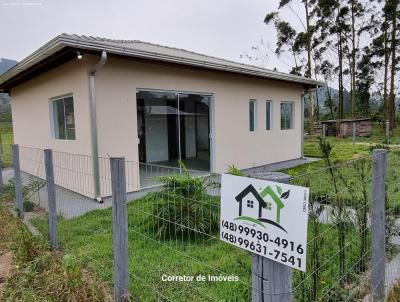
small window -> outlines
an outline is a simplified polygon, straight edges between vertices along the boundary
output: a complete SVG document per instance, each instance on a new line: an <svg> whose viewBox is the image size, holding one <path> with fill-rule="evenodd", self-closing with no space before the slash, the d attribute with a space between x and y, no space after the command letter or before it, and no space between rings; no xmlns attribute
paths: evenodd
<svg viewBox="0 0 400 302"><path fill-rule="evenodd" d="M272 101L266 101L266 130L271 130L272 128Z"/></svg>
<svg viewBox="0 0 400 302"><path fill-rule="evenodd" d="M74 110L73 99L72 95L67 97L64 97L53 100L52 103L53 121L54 135L55 139L68 140L75 140L75 127Z"/></svg>
<svg viewBox="0 0 400 302"><path fill-rule="evenodd" d="M254 208L254 201L251 200L247 200L247 207L252 208Z"/></svg>
<svg viewBox="0 0 400 302"><path fill-rule="evenodd" d="M291 102L282 102L281 105L281 128L282 130L293 129L294 127L294 109L293 111L294 104Z"/></svg>
<svg viewBox="0 0 400 302"><path fill-rule="evenodd" d="M249 128L250 132L254 132L256 128L256 101L254 100L250 100L249 103Z"/></svg>

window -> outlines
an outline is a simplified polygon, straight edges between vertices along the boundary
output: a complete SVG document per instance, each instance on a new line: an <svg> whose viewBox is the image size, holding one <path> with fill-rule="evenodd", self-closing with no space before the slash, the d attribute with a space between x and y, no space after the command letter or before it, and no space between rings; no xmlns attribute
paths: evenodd
<svg viewBox="0 0 400 302"><path fill-rule="evenodd" d="M266 130L271 130L272 126L272 101L266 101Z"/></svg>
<svg viewBox="0 0 400 302"><path fill-rule="evenodd" d="M256 128L256 101L254 100L250 100L249 103L249 128L250 132L254 132Z"/></svg>
<svg viewBox="0 0 400 302"><path fill-rule="evenodd" d="M74 115L73 96L61 97L63 98L54 99L52 102L53 121L54 137L55 139L68 140L75 140L75 122Z"/></svg>
<svg viewBox="0 0 400 302"><path fill-rule="evenodd" d="M247 200L247 207L252 208L254 208L254 201L251 200Z"/></svg>
<svg viewBox="0 0 400 302"><path fill-rule="evenodd" d="M282 102L281 105L281 128L282 130L293 129L294 127L294 109L293 111L294 104L291 102Z"/></svg>

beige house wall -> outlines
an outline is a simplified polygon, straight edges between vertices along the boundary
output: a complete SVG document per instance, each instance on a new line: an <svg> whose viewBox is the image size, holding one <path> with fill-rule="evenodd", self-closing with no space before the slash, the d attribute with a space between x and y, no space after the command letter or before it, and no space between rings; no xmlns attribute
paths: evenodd
<svg viewBox="0 0 400 302"><path fill-rule="evenodd" d="M201 70L163 64L151 63L115 58L110 58L106 64L99 72L96 79L97 86L99 151L102 156L108 154L118 156L123 155L134 162L138 162L138 147L136 105L136 90L143 89L169 90L183 92L213 93L214 123L214 163L213 172L225 172L229 165L233 164L240 168L248 168L301 157L302 115L301 96L303 88L299 85L225 73ZM280 105L282 101L294 101L295 115L295 127L291 130L280 130ZM257 99L257 125L255 133L249 131L249 99ZM273 125L270 131L266 131L266 100L273 100Z"/></svg>
<svg viewBox="0 0 400 302"><path fill-rule="evenodd" d="M53 149L54 172L57 184L87 196L94 197L94 189L92 173L90 122L89 99L87 67L85 61L74 60L53 69L17 86L11 90L11 102L13 122L14 143L20 144L20 164L23 171L42 178L45 177L44 167L43 150L47 148ZM76 135L76 140L56 140L53 135L50 108L51 98L69 94L73 94Z"/></svg>
<svg viewBox="0 0 400 302"><path fill-rule="evenodd" d="M102 195L109 195L111 189L109 179L109 156L124 156L127 160L127 176L128 190L139 190L138 141L137 130L136 91L150 89L213 94L212 114L214 134L213 141L213 164L212 171L222 173L232 164L240 168L248 168L298 158L302 156L302 126L301 85L226 73L194 69L186 67L109 57L107 63L96 75L96 91L99 155L104 158L100 161ZM55 170L57 183L84 195L94 197L94 189L92 173L92 160L89 100L88 70L98 62L99 56L85 55L83 60L74 60L46 72L16 87L11 90L14 134L14 141L21 146L41 149L50 148L55 151L54 156L58 166ZM66 94L73 94L76 132L76 140L70 141L53 139L50 110L50 98ZM22 169L34 175L44 175L44 166L38 167L37 162L42 161L42 152L21 148L25 158L21 161ZM281 101L293 101L295 110L295 127L291 130L280 130L280 105ZM257 100L256 132L249 132L249 99ZM270 131L265 130L267 100L273 101L273 125ZM84 155L82 156L70 155L66 153Z"/></svg>
<svg viewBox="0 0 400 302"><path fill-rule="evenodd" d="M48 148L69 153L91 155L89 100L88 81L85 61L73 60L38 76L11 89L14 142L23 146L43 149ZM50 99L59 96L66 95L72 93L74 101L74 109L76 133L76 140L59 140L53 138L50 110Z"/></svg>

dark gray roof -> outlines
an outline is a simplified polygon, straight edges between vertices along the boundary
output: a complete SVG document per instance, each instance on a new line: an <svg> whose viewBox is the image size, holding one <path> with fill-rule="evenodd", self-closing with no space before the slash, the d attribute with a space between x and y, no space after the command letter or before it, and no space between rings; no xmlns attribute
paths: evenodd
<svg viewBox="0 0 400 302"><path fill-rule="evenodd" d="M108 54L113 54L161 61L210 69L250 75L302 84L309 86L324 86L324 83L304 77L294 75L275 71L240 63L218 58L197 53L181 49L163 46L135 40L118 40L86 36L82 36L65 34L61 34L53 39L23 60L0 77L0 86L14 77L65 47L70 47L78 49L94 51L100 51L105 50Z"/></svg>

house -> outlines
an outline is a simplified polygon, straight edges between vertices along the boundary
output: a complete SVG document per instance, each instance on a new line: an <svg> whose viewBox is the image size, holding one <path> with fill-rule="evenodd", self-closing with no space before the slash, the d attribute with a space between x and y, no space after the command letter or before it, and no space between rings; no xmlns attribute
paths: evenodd
<svg viewBox="0 0 400 302"><path fill-rule="evenodd" d="M284 204L279 196L274 191L270 185L262 189L260 193L250 184L235 197L236 201L239 203L238 210L238 215L237 219L248 221L259 224L263 226L263 223L270 224L279 228L286 232L286 231L280 224L281 211L284 206ZM284 193L280 196L285 199L289 196L290 190ZM282 189L277 187L277 189Z"/></svg>
<svg viewBox="0 0 400 302"><path fill-rule="evenodd" d="M271 187L272 186L266 186L268 187L264 188L260 194L262 198L266 201L266 208L271 211L274 209L276 214L276 217L275 222L279 224L280 222L280 213L284 205L279 196L275 193ZM260 217L262 217L261 214Z"/></svg>
<svg viewBox="0 0 400 302"><path fill-rule="evenodd" d="M235 199L239 204L239 208L238 215L241 216L257 217L258 218L262 217L262 209L267 206L263 199L251 183L250 185L245 188L242 192L237 195Z"/></svg>
<svg viewBox="0 0 400 302"><path fill-rule="evenodd" d="M128 190L138 190L148 185L147 180L176 167L178 160L182 160L189 169L200 173L225 172L230 163L242 169L295 159L302 157L303 127L303 95L306 90L324 84L307 78L225 60L179 49L137 41L115 40L73 35L61 34L27 57L0 77L0 92L10 92L13 118L14 142L22 146L41 149L48 148L64 153L86 156L85 165L75 160L71 154L68 159L74 169L88 169L79 176L69 176L57 181L66 187L85 195L98 199L109 194L109 185L105 181L108 168L102 159L111 156L124 156L131 164ZM22 160L21 169L33 174L38 172ZM93 180L83 188L81 177L93 174Z"/></svg>

